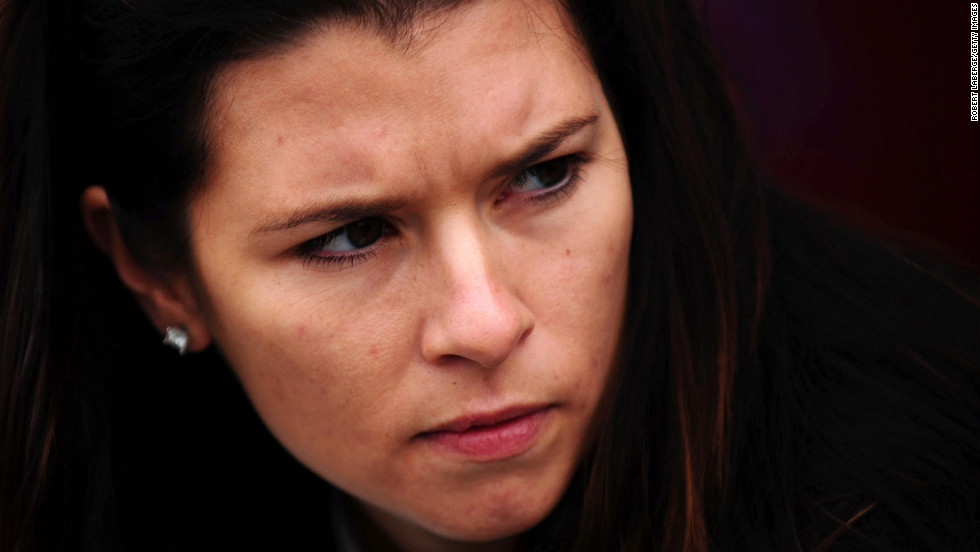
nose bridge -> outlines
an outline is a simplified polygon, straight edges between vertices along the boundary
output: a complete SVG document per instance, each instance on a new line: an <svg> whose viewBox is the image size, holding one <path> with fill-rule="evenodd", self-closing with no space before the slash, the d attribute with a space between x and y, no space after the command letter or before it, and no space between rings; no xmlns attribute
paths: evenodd
<svg viewBox="0 0 980 552"><path fill-rule="evenodd" d="M518 297L502 264L504 258L486 223L475 213L458 213L443 222L434 232L439 237L434 240L431 256L436 267L437 283L422 338L422 353L427 360L434 361L448 357L459 357L471 360L487 368L503 363L533 326L531 313Z"/></svg>
<svg viewBox="0 0 980 552"><path fill-rule="evenodd" d="M489 230L474 217L458 216L448 223L439 247L439 261L447 288L454 298L463 300L472 299L490 299L499 285L499 269Z"/></svg>

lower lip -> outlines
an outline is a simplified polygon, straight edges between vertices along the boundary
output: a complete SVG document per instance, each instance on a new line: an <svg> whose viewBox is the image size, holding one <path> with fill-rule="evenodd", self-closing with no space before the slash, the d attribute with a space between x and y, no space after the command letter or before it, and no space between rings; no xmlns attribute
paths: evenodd
<svg viewBox="0 0 980 552"><path fill-rule="evenodd" d="M422 435L423 439L443 448L478 461L487 461L500 460L516 456L525 452L533 446L543 426L550 407L494 425L474 427L465 431L459 432L442 431L429 433Z"/></svg>

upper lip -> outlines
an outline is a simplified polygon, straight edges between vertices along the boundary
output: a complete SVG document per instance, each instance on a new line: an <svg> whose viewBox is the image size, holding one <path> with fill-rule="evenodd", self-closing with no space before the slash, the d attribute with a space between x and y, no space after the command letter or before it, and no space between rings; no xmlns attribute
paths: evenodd
<svg viewBox="0 0 980 552"><path fill-rule="evenodd" d="M536 404L532 405L520 405L503 408L498 410L472 413L465 414L447 422L434 427L422 433L422 435L431 433L444 432L463 432L475 427L490 426L535 413L551 406L550 404Z"/></svg>

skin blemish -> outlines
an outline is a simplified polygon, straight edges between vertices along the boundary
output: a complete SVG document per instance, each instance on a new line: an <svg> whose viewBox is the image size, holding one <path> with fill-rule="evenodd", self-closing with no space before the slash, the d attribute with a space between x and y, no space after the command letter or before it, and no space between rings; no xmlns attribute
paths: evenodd
<svg viewBox="0 0 980 552"><path fill-rule="evenodd" d="M570 253L570 249L566 249L566 256L570 256L571 252Z"/></svg>

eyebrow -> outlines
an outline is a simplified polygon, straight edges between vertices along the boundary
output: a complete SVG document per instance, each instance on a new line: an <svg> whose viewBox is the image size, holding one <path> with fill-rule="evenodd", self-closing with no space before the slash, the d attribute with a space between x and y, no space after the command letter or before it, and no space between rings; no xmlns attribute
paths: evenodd
<svg viewBox="0 0 980 552"><path fill-rule="evenodd" d="M267 221L252 230L252 234L286 230L308 223L321 222L345 222L374 217L402 208L407 204L407 200L395 198L383 198L375 200L350 200L324 205L320 204L299 208L284 217L271 216ZM595 124L599 118L597 114L569 118L536 137L514 156L495 167L491 174L496 177L504 175L514 174L534 164L561 146L564 141L588 126Z"/></svg>
<svg viewBox="0 0 980 552"><path fill-rule="evenodd" d="M501 164L493 170L491 174L498 176L514 174L534 164L561 146L564 141L586 127L592 125L598 121L598 115L593 114L585 116L576 117L563 122L533 139L527 146L511 159Z"/></svg>
<svg viewBox="0 0 980 552"><path fill-rule="evenodd" d="M251 234L285 230L309 223L318 222L346 222L369 218L404 207L407 201L399 199L380 199L378 200L352 200L326 205L317 205L297 209L284 218L278 218L270 217L269 221L252 230Z"/></svg>

